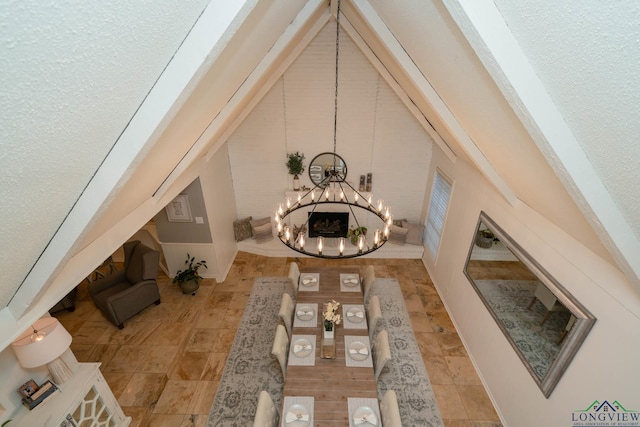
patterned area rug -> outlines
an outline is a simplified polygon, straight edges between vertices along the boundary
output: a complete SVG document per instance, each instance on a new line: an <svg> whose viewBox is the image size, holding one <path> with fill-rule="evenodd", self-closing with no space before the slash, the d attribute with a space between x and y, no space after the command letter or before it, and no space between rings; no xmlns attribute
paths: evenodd
<svg viewBox="0 0 640 427"><path fill-rule="evenodd" d="M436 401L421 355L399 285L396 279L377 279L372 286L372 294L378 295L380 302L383 319L378 322L377 331L384 329L388 330L392 359L391 367L383 369L378 382L378 393L380 398L389 388L396 391L403 426L437 427L444 426Z"/></svg>
<svg viewBox="0 0 640 427"><path fill-rule="evenodd" d="M272 344L274 340L282 294L287 289L288 279L282 277L272 278L266 277L256 279L249 299L234 339L212 407L207 425L209 427L244 427L252 425L260 390L267 390L272 397L277 408L282 407L283 379L279 365L271 355Z"/></svg>
<svg viewBox="0 0 640 427"><path fill-rule="evenodd" d="M552 312L547 321L543 325L539 325L547 311L543 304L538 301L528 310L528 306L534 296L538 281L490 280L474 280L480 291L485 297L495 313L537 375L541 378L545 375L556 356L560 348L557 342L570 317L570 312Z"/></svg>
<svg viewBox="0 0 640 427"><path fill-rule="evenodd" d="M287 288L287 278L257 278L233 343L207 423L207 427L224 427L251 426L256 409L259 392L264 389L270 393L276 406L280 409L282 402L283 380L279 366L270 353L278 320L277 316L282 294ZM389 389L394 389L397 394L403 426L439 427L443 425L432 388L415 339L407 310L397 280L393 279L379 279L373 284L372 292L379 295L383 318L378 324L388 330L393 360L391 367L383 370L378 383L378 392L380 397Z"/></svg>

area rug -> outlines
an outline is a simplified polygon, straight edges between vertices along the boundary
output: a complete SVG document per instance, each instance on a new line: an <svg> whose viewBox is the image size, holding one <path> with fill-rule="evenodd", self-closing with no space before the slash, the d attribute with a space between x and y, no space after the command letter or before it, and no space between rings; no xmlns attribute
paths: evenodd
<svg viewBox="0 0 640 427"><path fill-rule="evenodd" d="M552 312L547 321L543 325L539 325L547 310L538 300L529 310L528 307L534 295L538 281L498 280L474 280L476 284L502 325L506 329L516 345L540 379L545 375L555 358L560 348L557 342L570 317L570 312Z"/></svg>
<svg viewBox="0 0 640 427"><path fill-rule="evenodd" d="M256 280L227 360L209 416L207 427L243 427L252 425L260 390L267 390L272 397L277 408L282 407L283 379L279 366L270 353L278 320L277 316L282 294L287 288L287 278L257 278ZM443 425L432 388L419 350L398 282L394 279L378 279L372 286L372 293L379 295L383 318L378 324L388 330L393 360L391 366L383 371L378 382L378 392L380 397L389 389L396 390L403 426L438 427Z"/></svg>
<svg viewBox="0 0 640 427"><path fill-rule="evenodd" d="M244 427L252 425L260 390L267 390L272 397L277 408L281 407L283 388L283 378L279 365L270 354L278 320L277 314L279 310L282 295L288 285L288 279L281 277L265 277L256 279L239 326L223 372L207 423L207 427Z"/></svg>
<svg viewBox="0 0 640 427"><path fill-rule="evenodd" d="M383 319L377 323L376 330L387 329L391 349L392 361L390 367L383 370L378 381L378 395L382 397L387 390L393 389L396 393L403 426L437 427L444 426L437 404L436 400L413 330L400 287L396 279L384 279L380 278L373 283L371 292L379 297Z"/></svg>

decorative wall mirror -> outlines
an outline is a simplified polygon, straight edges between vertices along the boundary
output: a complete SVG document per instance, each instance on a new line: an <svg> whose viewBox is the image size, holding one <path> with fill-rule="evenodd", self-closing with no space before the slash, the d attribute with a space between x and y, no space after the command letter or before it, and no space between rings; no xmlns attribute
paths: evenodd
<svg viewBox="0 0 640 427"><path fill-rule="evenodd" d="M477 227L474 233L465 268L465 273L476 291L545 396L549 397L594 324L596 319L539 264L485 213L481 212Z"/></svg>
<svg viewBox="0 0 640 427"><path fill-rule="evenodd" d="M322 181L329 175L332 170L334 170L338 176L345 180L347 175L347 167L344 159L340 156L332 152L324 152L313 158L309 165L309 175L310 179L314 185L321 185Z"/></svg>

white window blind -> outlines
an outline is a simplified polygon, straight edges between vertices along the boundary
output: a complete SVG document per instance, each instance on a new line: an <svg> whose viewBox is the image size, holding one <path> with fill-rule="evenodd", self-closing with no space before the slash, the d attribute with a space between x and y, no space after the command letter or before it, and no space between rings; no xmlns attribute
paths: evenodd
<svg viewBox="0 0 640 427"><path fill-rule="evenodd" d="M450 183L448 182L436 170L432 191L428 216L424 234L424 240L428 250L431 254L432 258L435 259L438 251L441 236L446 216L447 209L452 187Z"/></svg>

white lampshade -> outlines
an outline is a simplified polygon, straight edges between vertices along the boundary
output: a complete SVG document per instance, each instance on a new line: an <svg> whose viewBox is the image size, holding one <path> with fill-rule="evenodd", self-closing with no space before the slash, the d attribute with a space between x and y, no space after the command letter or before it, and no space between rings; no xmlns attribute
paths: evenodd
<svg viewBox="0 0 640 427"><path fill-rule="evenodd" d="M56 359L68 349L72 341L72 337L56 318L49 317L39 319L33 324L31 328L23 332L12 344L12 346L21 365L25 368L33 368L45 365ZM36 332L42 338L39 340L32 339Z"/></svg>

